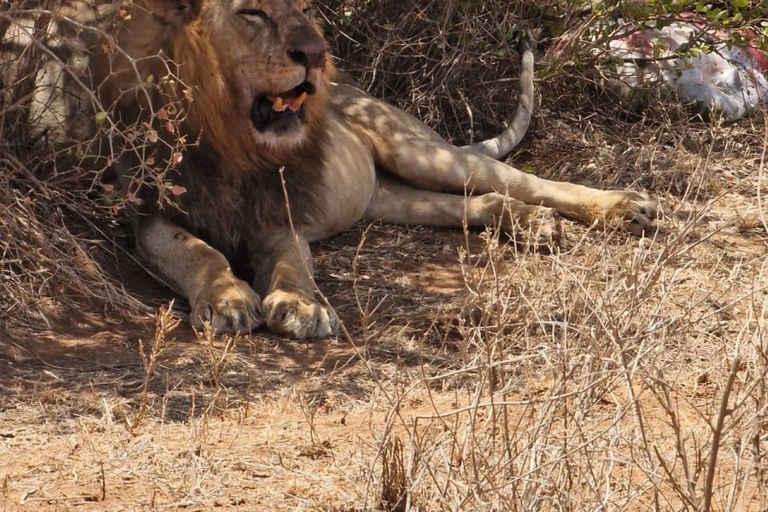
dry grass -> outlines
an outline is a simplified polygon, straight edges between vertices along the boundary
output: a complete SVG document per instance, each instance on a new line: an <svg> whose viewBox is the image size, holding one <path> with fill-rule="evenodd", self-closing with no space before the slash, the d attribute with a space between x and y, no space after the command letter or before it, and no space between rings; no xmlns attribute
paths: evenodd
<svg viewBox="0 0 768 512"><path fill-rule="evenodd" d="M557 70L538 82L541 102L534 127L511 160L538 175L606 185L643 187L661 198L663 213L656 235L642 240L566 222L567 237L561 250L550 254L524 252L489 233L462 233L403 227L363 226L315 246L318 284L343 320L349 336L313 344L286 341L264 332L241 338L219 338L178 325L168 309L158 312L150 327L88 321L40 336L46 318L57 327L55 311L120 309L145 308L102 271L106 255L117 250L103 233L115 233L109 217L94 222L91 205L106 215L110 209L33 158L19 160L17 149L2 146L0 329L0 511L238 510L409 511L611 510L768 511L767 422L768 324L767 126L764 112L728 127L689 121L682 109L655 107L641 113L626 111L598 89L589 69L564 79ZM353 4L354 10L383 9L369 24L347 25L336 43L356 76L382 94L428 119L442 133L465 143L470 122L456 80L490 80L502 61L493 59L496 22L479 7L468 7L466 24L476 36L458 70L471 60L472 72L453 73L429 49L431 44L458 43L439 15L440 2L421 5L372 3ZM513 109L514 101L493 99L497 87L516 89L512 81L487 84L488 95L469 108L491 132ZM359 39L369 33L369 45L351 47L343 38ZM411 57L401 54L397 42L413 42ZM533 16L521 1L514 12ZM11 344L1 328L17 333ZM388 56L408 61L398 68Z"/></svg>
<svg viewBox="0 0 768 512"><path fill-rule="evenodd" d="M117 322L148 314L157 305L135 290L125 291L123 282L113 277L116 268L138 270L127 247L126 219L118 214L133 198L131 189L122 197L114 193L116 180L110 164L127 153L141 163L137 166L137 181L155 184L163 201L174 192L164 176L172 161L154 162L147 149L156 140L175 158L185 143L176 135L175 124L183 121L182 111L172 104L147 115L157 128L147 122L128 127L112 115L113 106L99 103L88 67L89 49L103 43L104 27L108 27L115 16L121 16L118 0L96 0L77 10L83 3L60 0L22 1L0 4L0 211L0 321L9 336L24 336L16 329L44 331L86 311ZM170 62L167 76L142 84L145 90L184 86L176 81Z"/></svg>
<svg viewBox="0 0 768 512"><path fill-rule="evenodd" d="M88 131L72 127L58 115L56 108L75 99L77 88L69 95L61 88L66 85L83 84L83 54L75 36L77 23L66 24L51 13L61 2L21 2L0 5L0 84L0 212L0 324L5 326L7 336L18 328L44 331L74 312L90 311L107 317L118 318L152 311L142 301L126 292L120 282L112 277L116 256L125 250L111 240L122 238L109 199L98 194L103 186L104 161L99 160L96 140L88 137ZM59 27L61 39L54 36L54 27ZM41 83L54 86L50 88L40 87ZM93 93L82 92L84 98Z"/></svg>

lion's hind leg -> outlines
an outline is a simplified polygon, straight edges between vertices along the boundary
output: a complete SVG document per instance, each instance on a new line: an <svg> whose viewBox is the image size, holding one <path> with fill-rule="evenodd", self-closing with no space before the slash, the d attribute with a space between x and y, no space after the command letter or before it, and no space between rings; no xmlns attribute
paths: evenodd
<svg viewBox="0 0 768 512"><path fill-rule="evenodd" d="M596 223L607 226L622 225L629 231L638 236L652 229L652 221L657 217L657 202L644 193L630 190L600 190L572 183L546 180L485 156L452 146L440 140L410 138L394 144L385 143L386 138L378 137L380 166L415 187L443 192L460 193L466 189L477 194L500 193L530 205L539 205L555 209L563 215L590 223Z"/></svg>
<svg viewBox="0 0 768 512"><path fill-rule="evenodd" d="M368 220L380 220L390 223L439 227L461 227L465 224L472 227L493 226L497 227L509 235L516 242L531 247L550 247L559 243L562 236L560 218L556 211L550 208L527 204L495 192L466 196L418 189L386 177L382 177L375 197L365 216Z"/></svg>

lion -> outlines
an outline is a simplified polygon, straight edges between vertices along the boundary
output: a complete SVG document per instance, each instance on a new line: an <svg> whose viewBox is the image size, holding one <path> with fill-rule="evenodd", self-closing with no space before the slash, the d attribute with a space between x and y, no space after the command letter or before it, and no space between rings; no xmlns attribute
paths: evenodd
<svg viewBox="0 0 768 512"><path fill-rule="evenodd" d="M526 131L533 108L533 56L524 38L521 48L520 100L511 126L495 139L466 148L454 147L417 119L353 86L335 82L335 71L310 0L136 0L112 31L113 40L97 49L92 58L97 93L105 105L116 105L116 117L126 124L139 122L153 104L154 112L169 100L181 100L182 91L148 94L141 84L167 73L172 61L179 81L189 87L191 99L178 129L191 144L175 167L173 182L182 191L175 207L162 206L154 186L141 185L132 218L139 255L190 303L190 323L199 330L207 325L218 333L246 333L265 324L273 332L296 339L322 339L338 331L338 319L329 307L316 298L310 244L346 230L361 220L440 227L496 225L515 236L524 228L536 243L556 243L562 234L559 214L589 223L622 223L636 236L651 228L658 204L645 193L629 190L599 190L566 182L547 181L496 160L508 154ZM136 182L137 157L127 154L113 164L125 184Z"/></svg>

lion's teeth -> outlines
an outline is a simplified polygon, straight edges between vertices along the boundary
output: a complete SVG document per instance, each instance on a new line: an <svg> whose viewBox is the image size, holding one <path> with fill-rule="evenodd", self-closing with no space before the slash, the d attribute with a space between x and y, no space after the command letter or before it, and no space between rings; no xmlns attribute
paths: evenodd
<svg viewBox="0 0 768 512"><path fill-rule="evenodd" d="M304 102L306 100L307 94L306 92L302 92L302 94L290 101L290 106L291 110L296 111L297 111Z"/></svg>
<svg viewBox="0 0 768 512"><path fill-rule="evenodd" d="M277 96L273 104L273 110L277 112L283 112L287 107L288 106L284 104L283 99L279 96Z"/></svg>

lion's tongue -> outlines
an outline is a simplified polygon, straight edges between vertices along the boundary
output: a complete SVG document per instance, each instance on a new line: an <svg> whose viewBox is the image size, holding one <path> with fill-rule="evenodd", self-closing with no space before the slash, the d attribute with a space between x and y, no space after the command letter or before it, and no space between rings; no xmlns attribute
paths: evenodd
<svg viewBox="0 0 768 512"><path fill-rule="evenodd" d="M287 108L293 112L296 112L301 106L306 99L307 93L303 91L299 96L295 96L295 92L292 92L281 95L267 97L273 104L272 109L277 112L284 112Z"/></svg>

